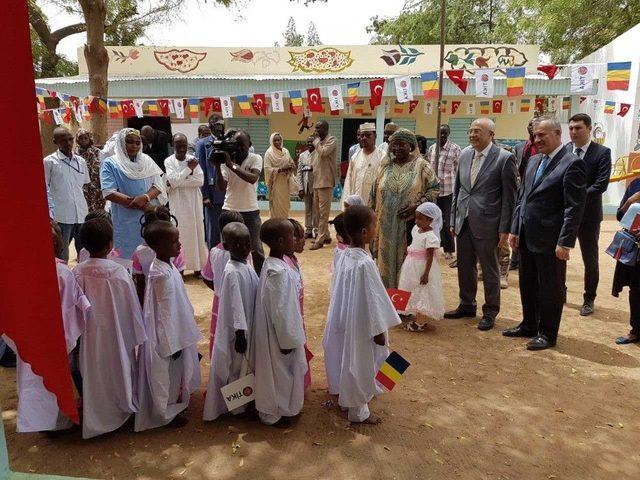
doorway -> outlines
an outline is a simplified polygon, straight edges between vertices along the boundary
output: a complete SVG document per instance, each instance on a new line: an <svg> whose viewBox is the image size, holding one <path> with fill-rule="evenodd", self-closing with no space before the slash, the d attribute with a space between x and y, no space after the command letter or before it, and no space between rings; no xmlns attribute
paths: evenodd
<svg viewBox="0 0 640 480"><path fill-rule="evenodd" d="M127 126L130 128L134 128L140 130L143 126L148 125L156 130L160 130L166 133L172 139L172 134L171 121L169 117L156 117L146 116L141 118L137 117L132 117L127 120Z"/></svg>

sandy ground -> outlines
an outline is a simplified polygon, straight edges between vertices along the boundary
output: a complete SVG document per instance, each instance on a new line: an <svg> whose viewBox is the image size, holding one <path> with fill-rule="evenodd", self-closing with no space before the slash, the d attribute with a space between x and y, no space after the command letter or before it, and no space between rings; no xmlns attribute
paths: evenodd
<svg viewBox="0 0 640 480"><path fill-rule="evenodd" d="M202 390L194 395L188 412L189 422L183 429L164 428L135 435L129 428L85 442L77 432L54 440L39 434L15 434L16 393L13 370L0 369L0 394L12 468L18 471L59 474L105 479L161 479L165 478L218 479L244 478L401 479L640 479L640 423L637 416L640 392L640 349L635 345L618 347L613 338L628 331L627 291L618 300L610 295L614 262L601 253L601 281L596 313L587 319L577 315L582 297L582 264L576 249L568 271L569 294L557 348L537 353L526 352L523 340L502 338L498 330L515 325L521 316L517 273L510 277L510 288L503 292L503 309L492 332L480 332L472 320L436 321L426 333L411 333L396 329L391 334L392 346L413 363L393 392L372 401L371 410L384 418L382 425L352 427L339 409L322 405L332 398L326 393L321 340L329 300L327 292L331 247L301 255L306 285L306 321L310 346L316 357L312 363L313 385L306 395L305 407L296 425L283 431L246 420L227 418L204 424L201 419L203 404ZM209 329L211 293L201 282L189 278L187 285L203 335ZM457 306L457 271L442 265L447 307ZM601 250L605 249L617 225L610 219L603 224ZM203 362L203 378L207 378L209 365ZM200 352L207 352L207 342L201 341Z"/></svg>

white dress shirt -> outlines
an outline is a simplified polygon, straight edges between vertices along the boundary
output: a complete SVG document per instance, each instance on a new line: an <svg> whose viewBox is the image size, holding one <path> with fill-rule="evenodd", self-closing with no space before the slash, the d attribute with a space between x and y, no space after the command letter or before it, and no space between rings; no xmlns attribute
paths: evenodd
<svg viewBox="0 0 640 480"><path fill-rule="evenodd" d="M591 140L589 140L584 146L578 147L574 142L573 147L573 153L580 157L582 159L584 159L586 152L591 144ZM579 147L581 149L581 153L580 154L576 153L576 151Z"/></svg>
<svg viewBox="0 0 640 480"><path fill-rule="evenodd" d="M58 150L44 159L45 179L47 185L50 190L55 206L55 219L58 223L69 224L77 224L82 223L89 210L84 196L83 185L91 182L85 160L80 156L73 154L69 158Z"/></svg>

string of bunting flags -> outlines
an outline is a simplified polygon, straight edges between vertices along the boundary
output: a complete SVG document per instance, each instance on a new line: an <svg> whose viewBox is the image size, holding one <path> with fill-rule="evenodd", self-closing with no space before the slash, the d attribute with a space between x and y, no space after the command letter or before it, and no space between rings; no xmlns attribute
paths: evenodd
<svg viewBox="0 0 640 480"><path fill-rule="evenodd" d="M70 123L72 116L79 122L90 119L92 114L97 112L106 113L113 119L120 118L142 117L146 114L154 116L168 116L173 113L177 118L199 119L201 111L208 117L212 113L219 113L225 118L233 117L234 98L243 116L285 113L284 92L245 94L232 96L161 99L135 99L113 100L90 96L83 98L36 87L36 96L39 113L45 123ZM475 81L476 98L493 99L495 92L495 71L503 73L506 78L507 95L506 107L502 99L479 101L479 114L529 112L532 106L530 99L515 99L525 95L526 67L508 67L503 69L479 68L472 72L472 78L465 77L465 70L445 70L444 74L455 85L462 95L466 95L470 81ZM305 100L309 112L324 112L323 94L326 95L331 115L338 115L340 111L346 109L348 113L365 114L365 100L359 97L360 81L321 87L288 91L290 114L303 113ZM591 93L595 74L595 67L602 64L570 64L571 94ZM424 113L430 115L438 107L440 71L423 72L419 75L424 105ZM420 102L414 98L411 75L388 78L395 85L396 99L394 113L404 113L404 107L406 103L411 114ZM607 64L606 91L628 91L632 62L612 62ZM367 80L370 94L368 103L371 110L382 104L385 78ZM539 65L536 70L550 80L554 79L562 65ZM440 110L454 115L459 111L462 101L445 101L440 102ZM46 96L60 99L60 107L47 109L45 100ZM464 112L468 115L475 115L477 102L466 102ZM545 97L535 98L534 108L542 112L545 108ZM625 116L633 104L620 103L618 116ZM615 113L615 102L606 101L605 113ZM561 104L562 111L570 108L570 97L564 97ZM385 109L389 111L391 106L385 101Z"/></svg>

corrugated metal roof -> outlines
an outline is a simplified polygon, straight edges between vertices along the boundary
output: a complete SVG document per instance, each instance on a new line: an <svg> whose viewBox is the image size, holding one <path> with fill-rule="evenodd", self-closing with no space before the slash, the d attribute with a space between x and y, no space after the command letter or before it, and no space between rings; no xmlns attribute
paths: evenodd
<svg viewBox="0 0 640 480"><path fill-rule="evenodd" d="M246 78L205 76L207 77L181 76L147 77L142 76L122 77L113 77L109 79L109 98L138 98L232 96L245 94L266 93L277 91L302 90L309 88L331 86L337 84L345 84L359 79L363 80L359 89L359 96L370 96L369 87L365 81L372 77L351 77L343 76L303 76L289 77L265 76ZM551 80L535 76L526 78L525 87L525 95L570 95L570 78L557 78ZM88 92L88 81L86 75L35 80L37 86L50 89L77 96L86 96ZM459 96L461 91L449 80L445 78L442 93L446 96ZM495 96L506 96L506 79L500 77L495 79ZM386 81L384 92L384 96L396 96L393 81ZM412 86L415 97L419 97L421 92L421 83L419 78L412 78ZM475 82L470 78L467 96L475 96ZM593 94L597 93L597 80L596 80ZM346 88L342 89L346 96Z"/></svg>

